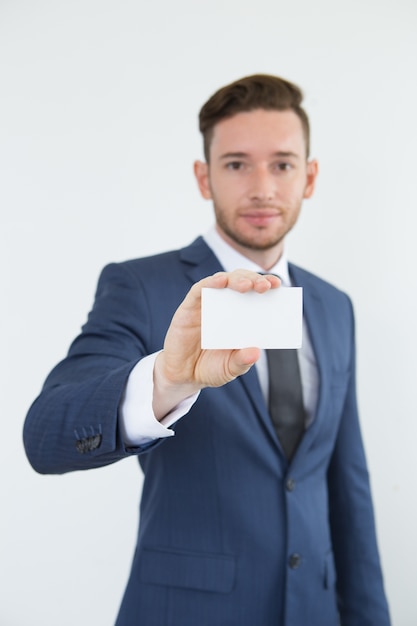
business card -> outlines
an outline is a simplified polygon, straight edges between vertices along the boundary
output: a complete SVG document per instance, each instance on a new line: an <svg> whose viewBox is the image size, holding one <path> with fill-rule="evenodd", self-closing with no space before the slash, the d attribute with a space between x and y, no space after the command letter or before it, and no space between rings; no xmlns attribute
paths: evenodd
<svg viewBox="0 0 417 626"><path fill-rule="evenodd" d="M256 347L264 349L279 349L300 348L302 341L302 287L279 287L262 294L252 291L245 293L240 293L230 289L220 289L202 288L201 349L237 349L247 347Z"/></svg>

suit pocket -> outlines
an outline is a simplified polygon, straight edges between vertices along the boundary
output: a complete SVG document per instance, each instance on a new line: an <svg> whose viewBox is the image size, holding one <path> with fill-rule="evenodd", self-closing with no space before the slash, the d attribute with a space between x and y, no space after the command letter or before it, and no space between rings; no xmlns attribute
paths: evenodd
<svg viewBox="0 0 417 626"><path fill-rule="evenodd" d="M144 549L139 556L139 573L140 581L144 583L222 593L228 593L233 589L236 572L236 565L234 556L176 551L169 551L153 549Z"/></svg>

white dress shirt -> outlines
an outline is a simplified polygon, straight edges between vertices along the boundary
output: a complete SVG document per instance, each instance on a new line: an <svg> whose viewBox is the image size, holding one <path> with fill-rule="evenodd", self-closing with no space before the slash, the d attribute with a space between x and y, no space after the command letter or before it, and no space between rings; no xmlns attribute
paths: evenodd
<svg viewBox="0 0 417 626"><path fill-rule="evenodd" d="M158 352L141 359L130 374L119 410L119 418L122 435L126 446L133 447L143 445L157 438L172 436L176 433L169 427L188 412L198 397L198 393L184 400L172 411L159 422L155 417L152 409L153 391L153 369L155 360ZM318 398L318 371L306 324L304 320L303 325L303 339L302 346L298 351L304 403L307 415L307 425L311 422L314 416ZM225 271L232 271L236 269L246 269L258 272L265 272L261 267L232 248L221 238L216 229L212 227L209 232L204 235L204 239L218 259ZM266 354L263 350L256 366L261 387L266 403L268 395L268 375ZM275 265L268 272L279 275L284 287L291 287L287 258L285 252Z"/></svg>

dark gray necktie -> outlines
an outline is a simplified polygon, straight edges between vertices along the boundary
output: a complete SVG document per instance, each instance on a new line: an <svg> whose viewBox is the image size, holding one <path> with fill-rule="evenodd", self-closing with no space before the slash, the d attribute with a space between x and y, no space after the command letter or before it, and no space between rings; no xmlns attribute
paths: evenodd
<svg viewBox="0 0 417 626"><path fill-rule="evenodd" d="M271 418L287 459L291 459L302 437L305 427L305 412L303 404L302 387L297 352L294 348L277 350L266 350L269 373L269 410Z"/></svg>

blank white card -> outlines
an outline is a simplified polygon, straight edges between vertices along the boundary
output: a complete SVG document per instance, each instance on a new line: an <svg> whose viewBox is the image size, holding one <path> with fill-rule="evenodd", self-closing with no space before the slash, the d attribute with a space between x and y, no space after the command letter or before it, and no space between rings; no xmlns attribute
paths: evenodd
<svg viewBox="0 0 417 626"><path fill-rule="evenodd" d="M202 349L235 349L247 347L256 347L264 349L277 349L300 348L302 341L302 287L280 287L261 294L252 291L243 294L229 289L222 289L202 288L202 320L201 345Z"/></svg>

